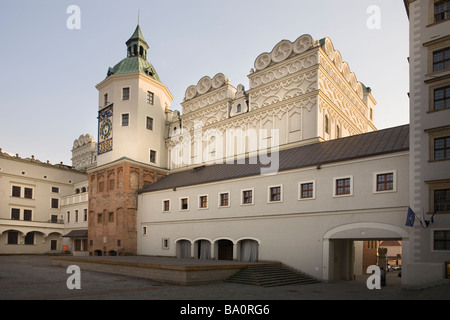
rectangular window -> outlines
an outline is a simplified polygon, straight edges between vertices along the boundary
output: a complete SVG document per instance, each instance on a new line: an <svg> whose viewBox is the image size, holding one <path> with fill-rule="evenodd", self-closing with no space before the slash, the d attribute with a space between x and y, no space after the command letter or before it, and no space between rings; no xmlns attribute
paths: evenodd
<svg viewBox="0 0 450 320"><path fill-rule="evenodd" d="M114 212L110 212L108 216L108 221L110 222L114 222Z"/></svg>
<svg viewBox="0 0 450 320"><path fill-rule="evenodd" d="M307 182L303 183L300 183L300 199L309 199L314 198L314 182Z"/></svg>
<svg viewBox="0 0 450 320"><path fill-rule="evenodd" d="M242 192L242 204L253 204L253 190L245 190L243 191Z"/></svg>
<svg viewBox="0 0 450 320"><path fill-rule="evenodd" d="M122 126L129 126L129 114L122 114Z"/></svg>
<svg viewBox="0 0 450 320"><path fill-rule="evenodd" d="M24 221L32 221L32 210L24 210Z"/></svg>
<svg viewBox="0 0 450 320"><path fill-rule="evenodd" d="M19 186L12 186L12 196L15 197L21 197L21 187Z"/></svg>
<svg viewBox="0 0 450 320"><path fill-rule="evenodd" d="M385 173L381 174L377 174L376 177L377 182L376 187L376 191L390 191L394 190L394 174L392 173Z"/></svg>
<svg viewBox="0 0 450 320"><path fill-rule="evenodd" d="M180 210L188 210L188 198L181 198L180 206Z"/></svg>
<svg viewBox="0 0 450 320"><path fill-rule="evenodd" d="M67 223L70 223L70 218L71 214L70 216L70 211L67 211Z"/></svg>
<svg viewBox="0 0 450 320"><path fill-rule="evenodd" d="M107 106L108 102L108 94L106 94L108 93L104 94L104 106Z"/></svg>
<svg viewBox="0 0 450 320"><path fill-rule="evenodd" d="M443 137L434 139L434 160L437 160L450 159L450 136L445 136L447 137Z"/></svg>
<svg viewBox="0 0 450 320"><path fill-rule="evenodd" d="M31 199L33 198L33 189L29 188L26 188L25 186L24 191L24 198Z"/></svg>
<svg viewBox="0 0 450 320"><path fill-rule="evenodd" d="M280 202L282 198L281 197L281 186L275 186L273 187L269 187L269 202Z"/></svg>
<svg viewBox="0 0 450 320"><path fill-rule="evenodd" d="M166 250L170 249L170 245L169 238L162 238L162 249L164 250Z"/></svg>
<svg viewBox="0 0 450 320"><path fill-rule="evenodd" d="M51 240L50 246L50 250L57 250L57 240Z"/></svg>
<svg viewBox="0 0 450 320"><path fill-rule="evenodd" d="M446 211L450 211L450 189L437 189L439 190L434 190L434 212Z"/></svg>
<svg viewBox="0 0 450 320"><path fill-rule="evenodd" d="M222 207L228 207L229 205L229 193L221 193L219 196L219 206Z"/></svg>
<svg viewBox="0 0 450 320"><path fill-rule="evenodd" d="M450 250L450 230L435 230L434 233L434 244L433 249L436 250Z"/></svg>
<svg viewBox="0 0 450 320"><path fill-rule="evenodd" d="M448 108L450 108L450 86L445 86L447 87L438 88L434 90L434 105L433 110L440 110Z"/></svg>
<svg viewBox="0 0 450 320"><path fill-rule="evenodd" d="M335 193L333 193L337 196L346 195L351 195L352 193L351 178L349 177L347 178L341 178L335 179Z"/></svg>
<svg viewBox="0 0 450 320"><path fill-rule="evenodd" d="M147 117L146 120L146 128L149 130L153 130L153 118L149 117Z"/></svg>
<svg viewBox="0 0 450 320"><path fill-rule="evenodd" d="M20 209L12 208L11 211L11 219L14 220L20 220Z"/></svg>
<svg viewBox="0 0 450 320"><path fill-rule="evenodd" d="M54 193L59 193L59 188L57 187L52 187L51 192Z"/></svg>
<svg viewBox="0 0 450 320"><path fill-rule="evenodd" d="M152 150L150 150L150 162L155 163L156 163L156 151Z"/></svg>
<svg viewBox="0 0 450 320"><path fill-rule="evenodd" d="M164 200L163 203L163 212L169 212L170 210L170 200Z"/></svg>
<svg viewBox="0 0 450 320"><path fill-rule="evenodd" d="M51 200L51 208L57 208L55 209L59 208L59 199L53 198Z"/></svg>
<svg viewBox="0 0 450 320"><path fill-rule="evenodd" d="M154 93L153 93L149 91L147 91L147 102L148 104L153 105L154 103Z"/></svg>
<svg viewBox="0 0 450 320"><path fill-rule="evenodd" d="M444 1L439 1L434 4L434 21L437 22L448 19L450 18L450 1L448 0L442 0Z"/></svg>
<svg viewBox="0 0 450 320"><path fill-rule="evenodd" d="M203 196L199 196L199 208L208 208L208 204L207 195L201 195Z"/></svg>
<svg viewBox="0 0 450 320"><path fill-rule="evenodd" d="M122 100L129 100L130 98L130 89L128 86L127 88L123 88L122 96Z"/></svg>
<svg viewBox="0 0 450 320"><path fill-rule="evenodd" d="M442 71L448 69L450 69L450 47L433 52L433 71L435 72Z"/></svg>
<svg viewBox="0 0 450 320"><path fill-rule="evenodd" d="M86 222L88 217L87 210L88 209L84 209L84 220L82 220Z"/></svg>
<svg viewBox="0 0 450 320"><path fill-rule="evenodd" d="M147 234L147 228L148 227L144 226L142 228L142 234L145 235Z"/></svg>
<svg viewBox="0 0 450 320"><path fill-rule="evenodd" d="M75 210L75 222L78 222L78 210Z"/></svg>
<svg viewBox="0 0 450 320"><path fill-rule="evenodd" d="M102 223L103 222L103 218L102 213L99 213L97 216L97 223Z"/></svg>

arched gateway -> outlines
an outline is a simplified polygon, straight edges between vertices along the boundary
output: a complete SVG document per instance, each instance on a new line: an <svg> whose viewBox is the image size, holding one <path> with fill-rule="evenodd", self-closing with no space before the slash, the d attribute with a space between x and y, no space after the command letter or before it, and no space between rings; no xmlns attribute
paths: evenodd
<svg viewBox="0 0 450 320"><path fill-rule="evenodd" d="M402 241L403 251L405 254L409 251L406 249L409 245L409 235L407 230L397 226L388 224L372 222L358 222L335 227L326 232L323 237L323 280L328 281L345 279L350 280L352 276L352 265L353 252L352 250L354 241L369 240L375 239L379 240L398 239ZM403 259L408 258L403 255Z"/></svg>

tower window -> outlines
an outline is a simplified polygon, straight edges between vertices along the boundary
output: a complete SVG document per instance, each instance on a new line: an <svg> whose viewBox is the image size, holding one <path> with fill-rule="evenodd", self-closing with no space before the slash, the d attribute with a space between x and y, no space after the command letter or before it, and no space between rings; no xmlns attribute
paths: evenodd
<svg viewBox="0 0 450 320"><path fill-rule="evenodd" d="M129 126L129 114L122 114L122 126Z"/></svg>
<svg viewBox="0 0 450 320"><path fill-rule="evenodd" d="M147 129L149 130L153 130L153 118L149 117L147 117L146 126Z"/></svg>
<svg viewBox="0 0 450 320"><path fill-rule="evenodd" d="M123 89L122 100L129 100L130 98L130 88L128 87L124 88Z"/></svg>
<svg viewBox="0 0 450 320"><path fill-rule="evenodd" d="M154 93L153 93L149 91L147 91L147 102L148 104L153 105L154 103Z"/></svg>
<svg viewBox="0 0 450 320"><path fill-rule="evenodd" d="M156 163L156 151L152 150L150 150L150 162L155 163Z"/></svg>

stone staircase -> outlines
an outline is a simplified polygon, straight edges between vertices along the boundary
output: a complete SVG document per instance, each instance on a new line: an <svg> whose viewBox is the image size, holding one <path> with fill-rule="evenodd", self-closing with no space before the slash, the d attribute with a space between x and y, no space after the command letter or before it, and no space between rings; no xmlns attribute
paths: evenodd
<svg viewBox="0 0 450 320"><path fill-rule="evenodd" d="M282 286L296 284L306 284L319 283L320 281L314 278L300 272L292 269L280 263L278 264L259 264L251 265L241 270L224 281L228 282L267 287Z"/></svg>

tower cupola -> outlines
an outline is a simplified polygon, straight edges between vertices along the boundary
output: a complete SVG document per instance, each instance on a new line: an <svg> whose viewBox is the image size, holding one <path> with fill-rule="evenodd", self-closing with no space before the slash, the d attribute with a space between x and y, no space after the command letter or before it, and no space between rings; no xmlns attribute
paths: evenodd
<svg viewBox="0 0 450 320"><path fill-rule="evenodd" d="M144 59L145 60L147 60L147 52L149 47L147 43L144 38L139 25L138 24L135 31L133 34L130 39L126 42L127 48L127 57L140 57Z"/></svg>

